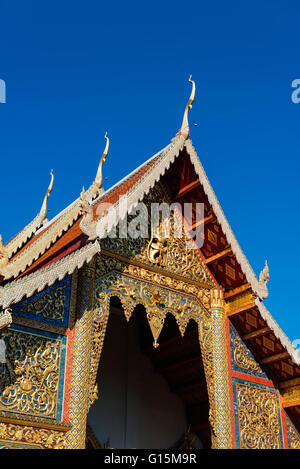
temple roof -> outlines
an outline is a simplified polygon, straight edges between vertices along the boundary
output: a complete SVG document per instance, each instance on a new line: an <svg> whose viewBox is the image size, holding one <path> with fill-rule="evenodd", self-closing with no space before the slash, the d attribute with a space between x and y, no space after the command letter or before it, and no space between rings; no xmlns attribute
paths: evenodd
<svg viewBox="0 0 300 469"><path fill-rule="evenodd" d="M34 233L25 242L24 230L15 239L22 237L22 245L17 252L12 254L8 264L0 270L4 278L0 290L0 304L5 308L25 297L31 296L35 291L39 291L66 275L71 273L85 262L89 261L93 253L99 252L100 248L97 240L96 225L100 218L109 217L109 209L106 214L96 213L101 203L110 203L116 208L122 195L127 194L128 211L138 203L163 176L184 149L187 153L219 224L246 279L256 297L255 303L261 315L291 357L294 363L300 364L299 354L262 303L263 298L267 296L266 285L258 280L245 255L239 245L222 210L198 157L190 139L185 139L182 135L178 134L169 145L152 157L130 174L105 192L93 199L94 194L90 193L88 202L92 209L92 223L89 223L87 231L84 227L84 221L87 216L82 213L82 202L80 197L68 207Z"/></svg>
<svg viewBox="0 0 300 469"><path fill-rule="evenodd" d="M72 273L101 252L101 240L98 235L97 227L105 225L107 233L119 222L119 218L111 217L111 210L118 214L121 197L126 194L128 214L141 201L158 182L168 186L171 202L203 202L205 206L203 223L204 227L204 244L198 247L198 252L214 282L224 288L226 301L227 315L258 360L282 390L300 383L300 354L281 329L265 306L263 300L268 296L267 283L269 276L267 263L258 279L233 233L207 177L203 167L190 139L187 116L194 99L194 83L191 79L193 89L185 111L181 129L169 144L108 190L104 191L102 184L102 166L107 157L109 141L106 134L107 143L99 165L96 178L87 191L83 190L78 198L50 221L46 220L47 201L53 185L52 179L45 198L42 209L37 217L5 246L0 243L0 307L6 309ZM247 298L252 298L251 303L235 302L234 298L240 298L245 293ZM185 220L188 233L192 233L194 227L193 220ZM300 409L296 406L297 418L300 423ZM111 204L110 208L104 208L104 204Z"/></svg>

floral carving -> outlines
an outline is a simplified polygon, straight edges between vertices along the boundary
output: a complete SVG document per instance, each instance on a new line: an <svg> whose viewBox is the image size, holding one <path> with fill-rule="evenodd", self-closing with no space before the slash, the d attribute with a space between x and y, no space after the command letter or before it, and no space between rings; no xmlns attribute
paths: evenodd
<svg viewBox="0 0 300 469"><path fill-rule="evenodd" d="M241 342L238 337L235 337L234 340L233 344L234 352L234 362L236 366L245 370L255 371L256 372L263 375L264 373L261 369L257 362L253 359L247 350Z"/></svg>
<svg viewBox="0 0 300 469"><path fill-rule="evenodd" d="M56 418L57 406L57 397L59 381L59 375L61 344L59 340L51 339L23 333L19 331L10 330L2 332L2 337L6 342L6 362L0 366L0 409L24 413L30 413L45 417Z"/></svg>
<svg viewBox="0 0 300 469"><path fill-rule="evenodd" d="M281 448L279 419L276 393L260 387L238 383L236 385L240 444L240 448L245 449L277 449Z"/></svg>

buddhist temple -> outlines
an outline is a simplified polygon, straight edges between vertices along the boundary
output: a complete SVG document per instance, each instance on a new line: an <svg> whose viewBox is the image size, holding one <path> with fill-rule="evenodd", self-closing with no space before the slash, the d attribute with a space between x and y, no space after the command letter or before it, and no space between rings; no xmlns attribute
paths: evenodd
<svg viewBox="0 0 300 469"><path fill-rule="evenodd" d="M49 196L55 188L53 171L41 208L36 217L7 243L0 242L0 377L0 447L12 449L60 449L151 448L276 449L300 449L300 355L263 304L268 295L269 268L262 258L262 272L256 276L229 225L191 141L188 118L195 98L195 84L190 76L191 94L184 111L180 130L164 148L111 188L103 190L103 174L109 162L109 135L105 134L105 148L101 158L91 170L92 185L85 190L78 187L78 198L51 220L47 219ZM160 209L157 224L153 224L152 207Z"/></svg>

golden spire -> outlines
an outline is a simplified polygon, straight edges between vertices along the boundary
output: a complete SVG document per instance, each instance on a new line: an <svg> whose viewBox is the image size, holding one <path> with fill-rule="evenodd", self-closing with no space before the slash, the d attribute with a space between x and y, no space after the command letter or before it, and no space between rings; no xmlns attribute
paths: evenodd
<svg viewBox="0 0 300 469"><path fill-rule="evenodd" d="M44 220L47 216L47 205L48 199L53 188L54 178L53 171L52 169L50 173L51 177L51 180L45 196L40 212L40 215L42 215Z"/></svg>
<svg viewBox="0 0 300 469"><path fill-rule="evenodd" d="M195 83L192 79L192 75L190 75L189 80L192 84L192 89L191 94L186 107L185 110L181 128L179 132L179 134L184 136L185 140L188 139L189 135L188 112L192 109L192 105L194 101L195 97Z"/></svg>
<svg viewBox="0 0 300 469"><path fill-rule="evenodd" d="M105 136L106 141L106 145L102 156L100 162L95 180L94 182L99 189L102 188L103 184L102 168L104 163L106 160L108 154L109 148L109 139L106 132L104 138Z"/></svg>

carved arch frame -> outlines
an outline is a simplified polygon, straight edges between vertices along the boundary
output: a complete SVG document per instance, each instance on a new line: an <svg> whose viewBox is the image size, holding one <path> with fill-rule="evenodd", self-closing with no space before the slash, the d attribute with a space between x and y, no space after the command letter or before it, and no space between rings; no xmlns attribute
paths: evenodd
<svg viewBox="0 0 300 469"><path fill-rule="evenodd" d="M101 255L97 258L95 276L93 306L93 323L89 385L89 397L88 410L98 397L98 390L96 380L102 352L106 329L110 313L110 301L112 297L119 297L127 321L129 321L136 306L141 304L145 308L149 324L154 340L154 347L158 346L157 340L162 329L166 315L170 312L175 318L182 336L184 335L188 322L192 319L198 324L199 343L204 367L209 401L209 418L211 430L212 447L215 447L216 432L215 425L215 413L213 367L213 345L212 341L213 325L210 308L210 286L200 288L196 285L180 280L127 263L111 257Z"/></svg>

